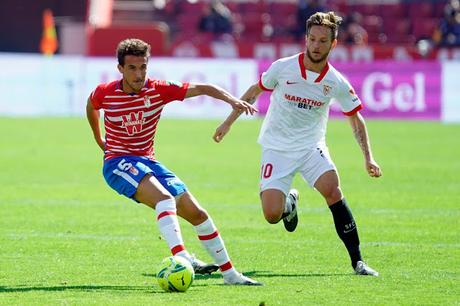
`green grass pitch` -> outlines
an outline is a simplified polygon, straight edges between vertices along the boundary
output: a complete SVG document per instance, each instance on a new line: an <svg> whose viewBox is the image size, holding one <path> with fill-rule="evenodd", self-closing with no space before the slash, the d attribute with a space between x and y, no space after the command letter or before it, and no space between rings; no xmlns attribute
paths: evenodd
<svg viewBox="0 0 460 306"><path fill-rule="evenodd" d="M364 169L363 158L346 121L331 121L328 130L328 145L339 170L344 193L352 209L359 228L363 255L366 261L382 275L377 278L353 276L345 249L335 232L331 215L323 200L297 176L293 185L300 190L299 226L294 233L285 232L282 223L270 226L263 218L258 197L258 183L260 150L256 140L261 120L238 121L222 144L214 144L210 138L218 123L213 121L163 119L160 123L156 142L158 159L180 176L211 215L224 239L234 264L240 271L264 283L263 287L223 287L220 273L207 277L198 276L188 292L175 294L162 292L154 278L157 266L169 253L165 240L160 239L153 211L118 195L106 186L101 173L102 158L84 118L62 119L55 118L29 119L0 118L0 305L260 305L310 305L323 304L346 305L459 305L460 296L460 126L426 122L367 121L374 153L385 174L379 179L369 178ZM186 247L202 259L209 261L190 225L181 221Z"/></svg>

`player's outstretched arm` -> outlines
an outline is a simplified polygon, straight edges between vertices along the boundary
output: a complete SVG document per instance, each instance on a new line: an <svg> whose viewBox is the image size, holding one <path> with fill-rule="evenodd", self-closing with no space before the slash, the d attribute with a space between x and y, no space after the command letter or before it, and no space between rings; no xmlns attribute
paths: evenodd
<svg viewBox="0 0 460 306"><path fill-rule="evenodd" d="M215 85L210 84L206 84L190 83L186 93L185 98L187 98L202 95L206 95L225 102L231 105L234 111L240 111L252 115L257 112L257 109L253 106L245 101L239 99L235 97L229 93L225 90Z"/></svg>
<svg viewBox="0 0 460 306"><path fill-rule="evenodd" d="M94 108L90 100L88 98L86 109L87 118L90 126L93 132L94 138L99 147L104 151L105 143L104 139L102 138L99 124L100 112L99 110L94 109Z"/></svg>
<svg viewBox="0 0 460 306"><path fill-rule="evenodd" d="M382 174L380 167L375 161L372 154L369 138L366 126L364 119L358 111L357 113L349 117L349 119L355 138L359 145L363 153L365 159L365 163L366 169L368 173L371 177L380 177Z"/></svg>
<svg viewBox="0 0 460 306"><path fill-rule="evenodd" d="M242 113L242 112L234 109L226 119L216 130L213 136L214 141L220 142L223 138L229 131L232 125ZM259 87L258 82L250 87L248 89L243 95L241 99L252 105L254 104L258 97L262 92L263 90Z"/></svg>

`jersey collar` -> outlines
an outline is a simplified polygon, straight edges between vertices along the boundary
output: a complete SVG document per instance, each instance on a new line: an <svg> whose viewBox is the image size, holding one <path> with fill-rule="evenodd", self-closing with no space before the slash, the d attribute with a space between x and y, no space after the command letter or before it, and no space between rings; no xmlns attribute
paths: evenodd
<svg viewBox="0 0 460 306"><path fill-rule="evenodd" d="M304 60L305 54L303 51L302 53L300 53L298 58L300 69L301 74L303 79L307 80L307 70L304 64ZM327 61L326 64L314 82L317 83L321 82L321 81L325 76L329 69L329 64Z"/></svg>
<svg viewBox="0 0 460 306"><path fill-rule="evenodd" d="M116 84L116 90L120 90L123 91L123 79L120 79ZM142 89L141 88L141 92L143 89L144 91L150 88L150 83L148 78L147 77L144 85ZM130 95L132 95L131 93Z"/></svg>

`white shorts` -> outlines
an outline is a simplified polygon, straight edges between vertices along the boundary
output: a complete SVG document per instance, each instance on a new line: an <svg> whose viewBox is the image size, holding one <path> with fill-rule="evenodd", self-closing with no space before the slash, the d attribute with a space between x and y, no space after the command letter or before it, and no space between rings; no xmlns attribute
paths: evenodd
<svg viewBox="0 0 460 306"><path fill-rule="evenodd" d="M296 173L299 172L305 181L313 188L318 178L327 171L333 170L337 171L335 165L330 157L327 147L303 151L291 152L281 151L263 148L262 153L261 165L260 192L269 189L276 189L281 191L286 195L288 195L292 181Z"/></svg>

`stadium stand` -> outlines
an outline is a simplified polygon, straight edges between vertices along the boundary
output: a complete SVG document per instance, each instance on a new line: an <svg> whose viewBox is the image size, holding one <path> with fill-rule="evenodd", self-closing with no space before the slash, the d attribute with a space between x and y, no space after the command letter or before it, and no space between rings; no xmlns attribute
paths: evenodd
<svg viewBox="0 0 460 306"><path fill-rule="evenodd" d="M221 0L231 13L232 32L224 35L213 35L199 30L200 20L212 0L105 0L96 2L91 0L79 2L79 5L62 0L45 0L35 3L33 11L27 9L26 0L3 0L16 14L0 13L4 24L10 24L18 35L1 36L0 51L17 50L24 52L37 52L41 31L39 25L43 9L50 8L54 14L60 42L58 53L71 54L72 50L66 47L69 41L75 46L84 45L87 55L98 56L112 56L114 37L142 36L153 45L153 56L201 56L278 57L303 49L304 40L303 33L299 34L299 29L302 25L298 20L302 9L314 2L325 11L334 10L344 17L355 15L361 16L351 31L360 32L364 39L354 41L347 36L345 25L339 38L347 49L337 50L337 58L348 59L378 59L459 58L460 32L458 5L458 0L384 0L380 1L366 0ZM101 3L105 4L104 20L106 24L96 24L93 17L101 16L100 12L93 14L89 13ZM66 31L66 25L82 24L78 31L83 38L78 38L70 31ZM429 52L422 53L417 49L420 41L429 46ZM237 51L215 53L223 48L233 49ZM16 20L10 16L22 15L22 20ZM353 52L365 52L360 55ZM371 56L364 55L370 52Z"/></svg>
<svg viewBox="0 0 460 306"><path fill-rule="evenodd" d="M233 43L239 51L238 56L254 56L255 52L246 52L242 49L248 49L247 43L251 45L253 49L262 43L273 43L278 50L281 45L297 44L303 45L303 34L299 36L299 29L298 16L302 16L302 9L311 4L309 0L291 1L287 0L281 1L248 1L236 0L222 1L231 12L233 32L223 38L219 35L210 35L199 30L199 24L204 12L211 1L189 1L165 0L164 6L155 6L155 1L144 1L145 6L140 5L143 1L115 0L113 24L117 24L122 14L117 8L130 8L130 3L134 19L137 23L141 20L148 23L159 22L166 22L170 28L169 38L171 42L170 54L194 54L198 56L207 56L214 55L209 45L216 41L223 40L227 44ZM386 57L390 57L395 47L407 47L409 56L417 59L417 51L411 49L416 47L416 42L422 39L431 40L443 16L443 11L447 1L384 1L380 4L374 2L342 0L338 1L313 1L314 5L326 11L331 10L337 11L348 20L355 16L360 16L359 20L353 20L353 26L343 27L342 31L353 31L359 33L341 33L340 37L345 43L352 44L368 45L373 48L382 48L376 53ZM185 44L185 48L195 48L197 52L177 52L173 49ZM150 11L151 20L145 20L146 11ZM349 36L358 36L362 39L354 39ZM138 18L134 17L139 14Z"/></svg>

